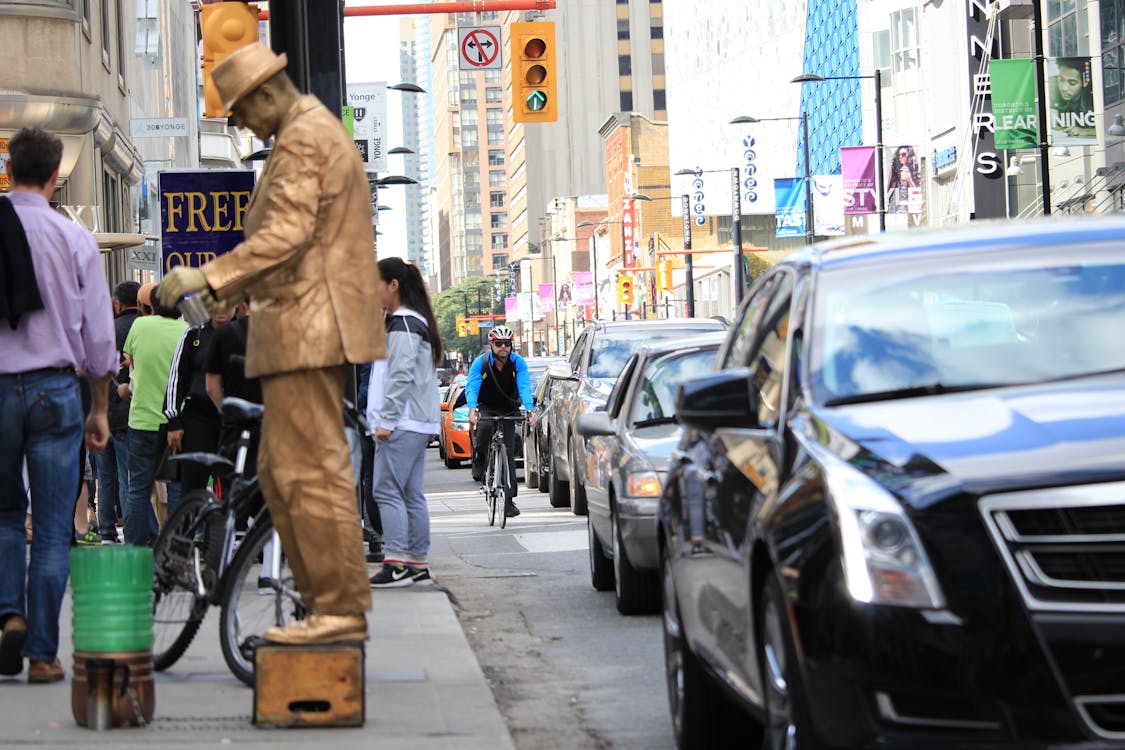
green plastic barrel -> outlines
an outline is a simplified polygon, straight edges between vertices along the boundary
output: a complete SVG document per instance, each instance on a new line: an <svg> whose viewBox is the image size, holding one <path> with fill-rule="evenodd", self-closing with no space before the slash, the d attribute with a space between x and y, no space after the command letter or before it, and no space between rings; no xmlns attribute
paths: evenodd
<svg viewBox="0 0 1125 750"><path fill-rule="evenodd" d="M73 547L70 552L70 567L73 608L73 647L75 651L96 652L130 652L151 650L153 643L153 552L149 547L105 546Z"/></svg>

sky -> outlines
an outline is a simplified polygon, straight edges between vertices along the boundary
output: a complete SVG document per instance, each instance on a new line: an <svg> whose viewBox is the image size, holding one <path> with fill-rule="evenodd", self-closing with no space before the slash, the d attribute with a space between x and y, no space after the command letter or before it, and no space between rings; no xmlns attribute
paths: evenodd
<svg viewBox="0 0 1125 750"><path fill-rule="evenodd" d="M407 16L367 16L363 17L344 17L344 40L346 81L358 83L384 81L391 85L401 82L399 63L399 20ZM379 192L380 204L390 206L392 210L380 212L378 230L383 234L377 237L377 249L379 258L405 255L405 187L392 186ZM430 96L430 94L414 94L388 91L387 104L388 115L386 144L388 148L403 145L401 104L403 96ZM389 171L394 174L401 174L403 169L403 156L387 156Z"/></svg>

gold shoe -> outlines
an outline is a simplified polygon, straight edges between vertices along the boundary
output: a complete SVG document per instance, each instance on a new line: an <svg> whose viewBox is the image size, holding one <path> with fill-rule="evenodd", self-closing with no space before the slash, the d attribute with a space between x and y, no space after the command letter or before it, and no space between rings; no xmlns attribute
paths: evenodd
<svg viewBox="0 0 1125 750"><path fill-rule="evenodd" d="M304 620L296 622L284 628L278 627L269 628L264 635L265 640L276 644L297 645L354 641L366 641L368 637L366 619L364 615L325 615L311 614Z"/></svg>

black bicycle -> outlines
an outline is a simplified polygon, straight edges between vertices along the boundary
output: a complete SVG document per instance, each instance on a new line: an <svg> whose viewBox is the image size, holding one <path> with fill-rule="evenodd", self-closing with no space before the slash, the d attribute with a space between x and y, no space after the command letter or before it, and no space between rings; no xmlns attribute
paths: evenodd
<svg viewBox="0 0 1125 750"><path fill-rule="evenodd" d="M488 420L495 422L492 438L489 444L484 474L481 487L488 510L488 520L491 527L499 514L501 529L506 527L506 505L512 489L515 485L515 478L510 471L511 467L504 438L503 422L510 422L516 426L523 421L524 416L481 416L477 422Z"/></svg>

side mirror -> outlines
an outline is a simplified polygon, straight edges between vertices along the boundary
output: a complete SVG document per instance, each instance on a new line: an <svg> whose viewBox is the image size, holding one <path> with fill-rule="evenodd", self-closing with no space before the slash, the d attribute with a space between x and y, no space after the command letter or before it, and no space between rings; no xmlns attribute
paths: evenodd
<svg viewBox="0 0 1125 750"><path fill-rule="evenodd" d="M584 414L580 414L577 419L576 426L578 433L584 437L609 436L613 436L616 432L608 413L604 411L595 411L595 412Z"/></svg>
<svg viewBox="0 0 1125 750"><path fill-rule="evenodd" d="M751 371L745 367L723 371L694 379L679 386L676 397L676 420L690 428L711 429L720 427L759 428L758 413L760 394L753 384Z"/></svg>
<svg viewBox="0 0 1125 750"><path fill-rule="evenodd" d="M563 380L574 381L577 379L568 364L555 364L548 367L547 372L548 377L557 380Z"/></svg>

